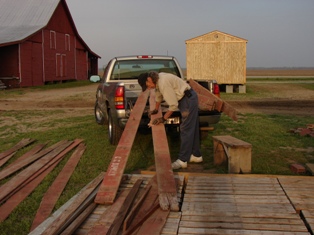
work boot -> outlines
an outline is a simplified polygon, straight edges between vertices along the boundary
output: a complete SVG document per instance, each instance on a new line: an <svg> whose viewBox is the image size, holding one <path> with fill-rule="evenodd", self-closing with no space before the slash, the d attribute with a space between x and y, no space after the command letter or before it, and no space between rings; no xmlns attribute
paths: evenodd
<svg viewBox="0 0 314 235"><path fill-rule="evenodd" d="M198 157L197 157L192 154L190 158L190 161L189 162L199 163L203 162L203 160L202 156Z"/></svg>
<svg viewBox="0 0 314 235"><path fill-rule="evenodd" d="M187 168L187 162L184 162L179 159L176 160L176 161L172 163L172 169L176 170L182 168Z"/></svg>

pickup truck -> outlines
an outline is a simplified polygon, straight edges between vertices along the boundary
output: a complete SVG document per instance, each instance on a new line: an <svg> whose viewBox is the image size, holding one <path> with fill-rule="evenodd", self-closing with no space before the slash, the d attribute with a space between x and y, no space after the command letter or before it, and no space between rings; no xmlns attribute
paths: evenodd
<svg viewBox="0 0 314 235"><path fill-rule="evenodd" d="M172 73L184 79L184 76L176 58L171 56L140 55L138 56L130 56L116 57L110 60L104 70L103 78L97 75L90 76L90 82L100 82L96 92L96 99L94 109L95 118L97 123L101 125L108 125L109 140L112 145L117 145L137 98L142 91L137 79L140 74L145 72L152 71ZM219 122L221 113L214 110L210 111L203 111L199 110L199 115L201 131L207 133L206 127L210 127ZM178 112L174 112L170 118L165 122L166 127L175 127L179 131L180 119L180 113L178 109ZM219 87L215 80L211 81L197 81L203 86L210 90L214 94L219 95ZM140 123L140 127L147 126L150 121L148 114L149 110L149 104L147 104ZM162 102L161 107L164 114L167 109L167 104Z"/></svg>

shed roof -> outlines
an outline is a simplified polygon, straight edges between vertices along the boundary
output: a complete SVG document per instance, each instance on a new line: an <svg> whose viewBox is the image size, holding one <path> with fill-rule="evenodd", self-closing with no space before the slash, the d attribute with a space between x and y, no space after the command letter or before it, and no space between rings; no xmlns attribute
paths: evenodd
<svg viewBox="0 0 314 235"><path fill-rule="evenodd" d="M216 30L213 31L199 36L186 40L185 42L188 43L198 41L196 42L207 41L211 41L211 40L213 37L210 36L217 35L224 35L226 39L227 38L231 39L235 41L247 42L248 40L229 34Z"/></svg>
<svg viewBox="0 0 314 235"><path fill-rule="evenodd" d="M79 35L73 20L66 3L65 0L0 0L0 46L2 46L19 43L25 40L32 35L46 26L49 22L59 3L63 1L70 20L76 34L81 41L87 48L91 53L98 57L98 55L91 51L87 45Z"/></svg>

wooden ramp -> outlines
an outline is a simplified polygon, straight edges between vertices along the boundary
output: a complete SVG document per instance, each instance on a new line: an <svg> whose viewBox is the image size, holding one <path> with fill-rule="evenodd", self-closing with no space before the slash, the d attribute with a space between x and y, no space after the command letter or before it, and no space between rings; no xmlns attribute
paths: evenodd
<svg viewBox="0 0 314 235"><path fill-rule="evenodd" d="M303 221L296 211L286 195L277 178L268 177L240 176L235 175L229 176L213 175L211 176L190 176L187 183L184 198L183 204L181 209L182 215L179 227L178 234L267 234L271 235L282 234L310 234Z"/></svg>

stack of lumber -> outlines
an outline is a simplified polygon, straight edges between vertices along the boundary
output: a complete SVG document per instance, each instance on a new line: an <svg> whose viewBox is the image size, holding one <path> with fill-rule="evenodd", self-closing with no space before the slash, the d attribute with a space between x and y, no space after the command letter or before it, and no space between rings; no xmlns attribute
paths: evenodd
<svg viewBox="0 0 314 235"><path fill-rule="evenodd" d="M102 173L90 183L45 221L29 234L31 235L44 234L133 234L176 234L180 219L181 212L170 212L170 210L162 210L159 205L157 181L156 176L148 175L123 175L121 184L119 188L115 202L111 205L97 204L93 201L95 197L105 173ZM176 176L178 195L181 198L183 182L183 177Z"/></svg>
<svg viewBox="0 0 314 235"><path fill-rule="evenodd" d="M0 172L0 180L6 181L0 185L0 221L4 221L10 214L26 197L32 193L35 189L43 180L58 164L65 156L70 151L76 147L76 149L57 178L44 197L33 224L32 229L46 219L50 214L55 204L63 190L76 166L85 149L85 146L80 139L78 139L73 141L63 140L49 147L46 147L47 144L39 144L35 146L30 150L14 161L10 164L4 166ZM13 147L1 153L0 154L1 161L13 157L16 152L26 146L36 141L32 139L23 139Z"/></svg>

